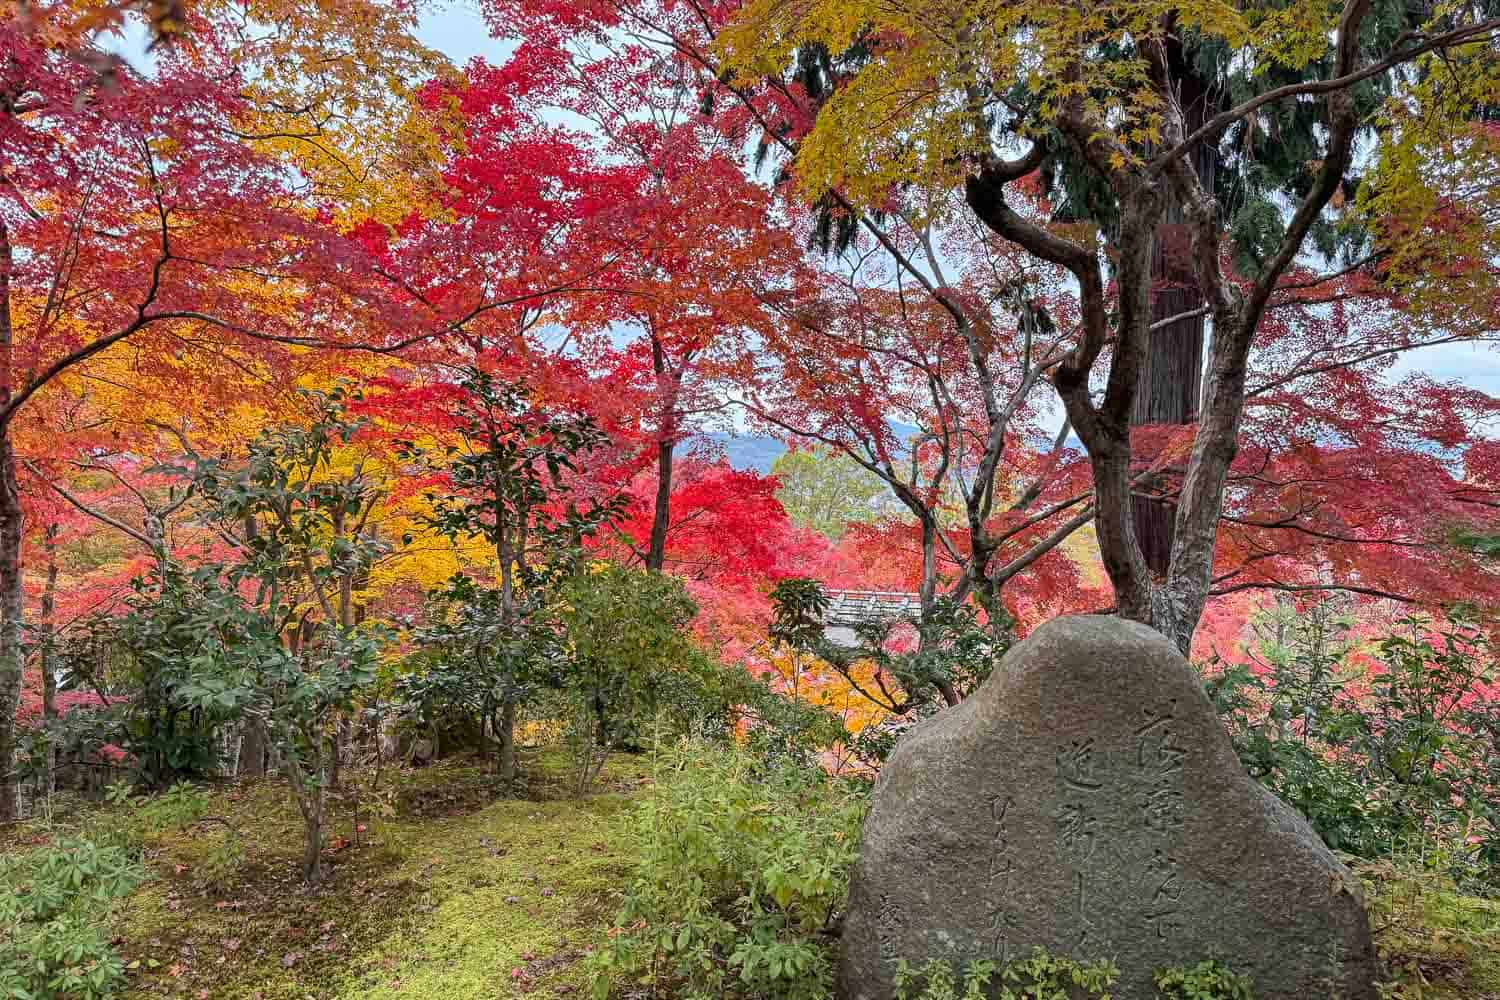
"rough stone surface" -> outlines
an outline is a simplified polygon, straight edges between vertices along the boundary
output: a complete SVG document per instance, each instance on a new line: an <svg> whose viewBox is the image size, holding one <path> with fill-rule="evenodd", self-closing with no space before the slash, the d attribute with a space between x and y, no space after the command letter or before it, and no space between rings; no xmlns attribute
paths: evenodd
<svg viewBox="0 0 1500 1000"><path fill-rule="evenodd" d="M1259 1000L1374 998L1375 956L1358 884L1300 816L1244 774L1194 671L1167 640L1147 627L1109 617L1083 616L1050 621L1009 652L990 679L971 698L916 727L903 738L879 777L853 880L844 932L840 984L847 1000L890 1000L895 962L1024 958L1036 946L1080 959L1112 958L1122 971L1113 997L1126 1000L1154 998L1153 970L1218 958L1254 978Z"/></svg>

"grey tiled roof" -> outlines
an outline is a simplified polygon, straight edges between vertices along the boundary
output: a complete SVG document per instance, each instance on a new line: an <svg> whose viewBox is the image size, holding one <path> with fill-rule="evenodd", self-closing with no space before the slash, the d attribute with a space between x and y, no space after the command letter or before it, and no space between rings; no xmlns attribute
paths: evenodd
<svg viewBox="0 0 1500 1000"><path fill-rule="evenodd" d="M916 617L921 613L920 596L915 593L848 590L830 590L826 592L830 602L823 622L827 627L852 626L873 622L885 622L904 617Z"/></svg>

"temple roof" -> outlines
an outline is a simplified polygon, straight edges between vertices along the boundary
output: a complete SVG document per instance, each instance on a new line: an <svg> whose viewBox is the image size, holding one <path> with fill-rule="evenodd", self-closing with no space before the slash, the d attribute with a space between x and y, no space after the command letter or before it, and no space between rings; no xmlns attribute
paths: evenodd
<svg viewBox="0 0 1500 1000"><path fill-rule="evenodd" d="M853 647L858 645L858 637L854 630L856 626L871 623L883 623L906 617L917 618L921 610L920 596L916 593L876 591L846 590L826 590L829 603L824 619L825 634L830 641L842 646Z"/></svg>

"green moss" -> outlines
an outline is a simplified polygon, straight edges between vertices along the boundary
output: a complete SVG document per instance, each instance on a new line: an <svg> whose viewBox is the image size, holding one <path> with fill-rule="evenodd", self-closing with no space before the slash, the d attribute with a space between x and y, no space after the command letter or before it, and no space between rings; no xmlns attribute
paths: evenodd
<svg viewBox="0 0 1500 1000"><path fill-rule="evenodd" d="M620 797L606 796L579 802L506 802L431 832L451 848L442 854L410 859L424 886L421 904L431 910L425 919L386 937L364 955L352 980L343 984L338 996L466 998L505 995L511 987L534 996L556 996L555 986L582 986L579 958L597 939L601 905L615 889L624 869Z"/></svg>
<svg viewBox="0 0 1500 1000"><path fill-rule="evenodd" d="M1459 894L1448 879L1387 863L1368 863L1358 870L1364 880L1377 945L1392 978L1389 995L1406 1000L1483 1000L1500 995L1500 901Z"/></svg>
<svg viewBox="0 0 1500 1000"><path fill-rule="evenodd" d="M564 755L532 753L522 760L529 780L518 789L529 798L505 798L483 767L464 761L384 777L396 783L395 815L380 819L368 792L360 805L359 844L355 845L354 795L332 802L328 836L350 842L330 853L328 882L312 893L300 886L298 867L302 826L283 784L268 780L214 793L206 815L216 818L143 838L156 880L142 887L123 908L121 952L132 966L129 997L208 997L227 1000L346 1000L411 996L440 1000L518 996L549 998L584 994L583 955L597 943L616 907L619 883L628 869L624 816L631 792L645 780L643 759L622 756L611 762L597 794L581 800L554 798L566 784ZM236 842L236 863L224 870L225 844ZM96 810L93 823L110 814Z"/></svg>

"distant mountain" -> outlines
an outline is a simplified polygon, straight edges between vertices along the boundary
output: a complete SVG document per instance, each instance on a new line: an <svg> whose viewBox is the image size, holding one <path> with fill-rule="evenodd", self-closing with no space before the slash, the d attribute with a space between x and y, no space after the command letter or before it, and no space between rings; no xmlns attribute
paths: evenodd
<svg viewBox="0 0 1500 1000"><path fill-rule="evenodd" d="M735 435L724 432L715 432L704 435L716 449L721 449L732 467L743 470L753 470L767 475L776 460L788 449L781 440L772 437L753 435ZM904 440L916 432L916 427L892 421L891 427L899 440Z"/></svg>
<svg viewBox="0 0 1500 1000"><path fill-rule="evenodd" d="M772 437L747 435L731 435L721 431L706 435L716 449L721 449L732 467L743 470L753 470L763 474L768 474L772 465L787 449L783 442Z"/></svg>

